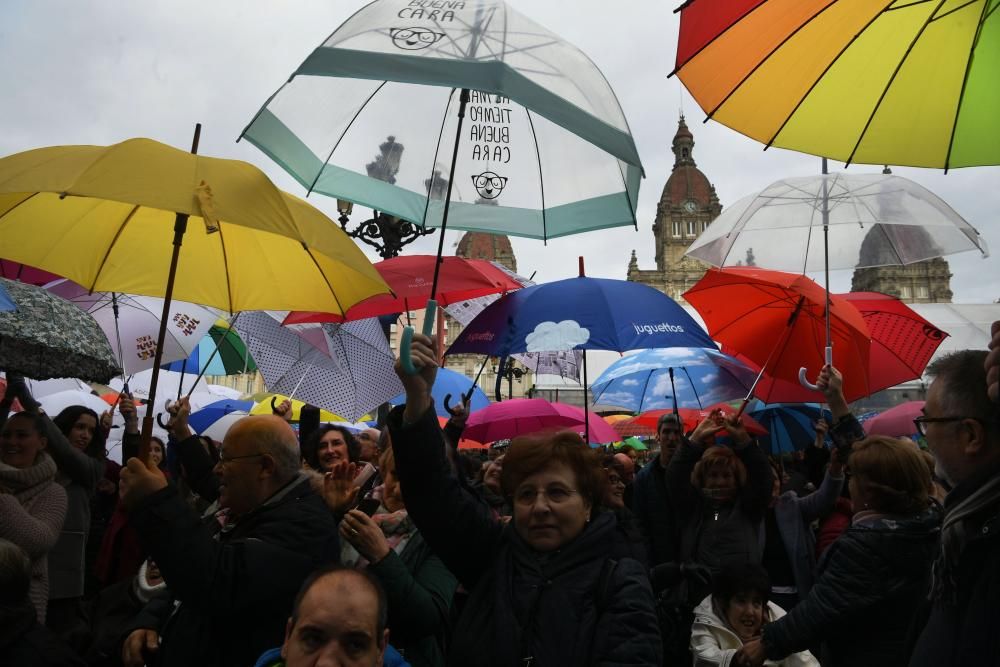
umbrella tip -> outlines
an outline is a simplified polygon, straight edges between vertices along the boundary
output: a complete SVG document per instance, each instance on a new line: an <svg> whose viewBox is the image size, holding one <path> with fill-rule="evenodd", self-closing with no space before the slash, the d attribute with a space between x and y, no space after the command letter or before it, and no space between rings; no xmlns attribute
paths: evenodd
<svg viewBox="0 0 1000 667"><path fill-rule="evenodd" d="M579 272L579 277L585 277L584 260L584 256L578 256Z"/></svg>

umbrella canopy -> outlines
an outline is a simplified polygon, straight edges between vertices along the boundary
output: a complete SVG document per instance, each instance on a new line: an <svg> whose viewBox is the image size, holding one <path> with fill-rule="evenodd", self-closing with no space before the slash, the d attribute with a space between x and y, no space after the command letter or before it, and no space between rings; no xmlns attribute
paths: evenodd
<svg viewBox="0 0 1000 667"><path fill-rule="evenodd" d="M620 351L661 347L716 347L706 333L681 306L658 290L635 282L581 276L525 288L508 294L485 308L462 332L448 350L446 354L473 353L501 356L522 352L598 349Z"/></svg>
<svg viewBox="0 0 1000 667"><path fill-rule="evenodd" d="M74 304L95 319L119 357L124 373L130 375L153 367L164 299L111 292L90 292L85 288L65 278L46 285L46 289ZM162 358L168 361L184 358L190 354L217 318L213 313L200 306L179 301L171 301Z"/></svg>
<svg viewBox="0 0 1000 667"><path fill-rule="evenodd" d="M879 378L879 384L892 386L921 377L932 356L948 335L897 298L876 292L853 292L840 295L860 312L871 334L870 376Z"/></svg>
<svg viewBox="0 0 1000 667"><path fill-rule="evenodd" d="M627 438L621 443L615 446L616 449L622 449L626 444L637 451L647 451L647 447L644 442L637 437L632 436Z"/></svg>
<svg viewBox="0 0 1000 667"><path fill-rule="evenodd" d="M100 397L86 391L74 390L66 390L43 396L37 399L46 413L54 417L67 407L81 405L94 411L99 415L110 410L110 406Z"/></svg>
<svg viewBox="0 0 1000 667"><path fill-rule="evenodd" d="M0 287L0 312L8 312L16 310L16 305L10 297L2 287Z"/></svg>
<svg viewBox="0 0 1000 667"><path fill-rule="evenodd" d="M463 374L446 368L439 368L431 392L436 412L440 416L448 415L444 402L445 397L450 394L449 405L454 407L461 404L462 395L469 390L472 380ZM489 397L477 385L473 390L470 402L470 413L490 405ZM405 393L392 398L389 402L396 406L405 403Z"/></svg>
<svg viewBox="0 0 1000 667"><path fill-rule="evenodd" d="M213 424L226 415L233 413L242 413L245 417L254 406L254 401L221 400L209 404L197 411L191 413L188 420L190 427L196 432L201 434ZM215 438L220 440L223 438Z"/></svg>
<svg viewBox="0 0 1000 667"><path fill-rule="evenodd" d="M92 291L163 296L168 277L176 214L190 214L174 285L173 298L223 308L230 312L262 308L289 308L341 312L360 300L389 290L359 248L327 217L307 203L279 190L260 170L244 162L195 155L148 139L132 139L110 146L59 146L26 151L0 159L0 230L5 258L59 273Z"/></svg>
<svg viewBox="0 0 1000 667"><path fill-rule="evenodd" d="M393 369L394 358L378 320L370 319L337 324L280 326L287 313L258 311L242 313L233 325L255 360L269 390L288 394L341 416L353 422L403 391L403 387Z"/></svg>
<svg viewBox="0 0 1000 667"><path fill-rule="evenodd" d="M94 319L72 304L37 286L0 279L0 286L16 305L17 311L0 312L0 369L39 379L70 377L105 383L120 372L120 367L106 337Z"/></svg>
<svg viewBox="0 0 1000 667"><path fill-rule="evenodd" d="M559 403L553 403L541 398L515 399L492 404L472 414L467 421L464 436L482 442L492 442L552 429L568 429L580 432L584 431L585 417L582 409ZM611 427L599 417L591 413L587 417L591 443L616 442L620 438Z"/></svg>
<svg viewBox="0 0 1000 667"><path fill-rule="evenodd" d="M863 427L866 434L871 435L882 435L892 437L911 437L915 438L918 432L914 419L923 414L924 401L908 401L893 407L865 421Z"/></svg>
<svg viewBox="0 0 1000 667"><path fill-rule="evenodd" d="M449 191L449 227L547 239L594 229L634 224L641 164L623 112L607 80L587 56L545 28L510 8L503 0L468 0L440 10L415 9L408 0L376 0L357 12L309 56L258 113L243 134L309 190L353 201L425 226L440 227ZM466 126L456 142L459 108L466 109Z"/></svg>
<svg viewBox="0 0 1000 667"><path fill-rule="evenodd" d="M249 414L256 415L269 415L273 413L272 402L276 405L280 405L284 400L288 400L289 396L282 394L270 392L259 392L249 396L247 400L255 402ZM320 410L319 422L323 423L334 422L338 423L349 421L342 417L325 410ZM296 422L300 420L302 408L307 404L303 401L292 398L292 421Z"/></svg>
<svg viewBox="0 0 1000 667"><path fill-rule="evenodd" d="M915 182L895 175L840 173L778 180L760 192L743 198L723 211L685 253L715 266L733 266L752 256L756 265L778 270L801 272L908 264L968 250L978 250L984 257L988 255L986 242L973 227L941 199ZM824 222L828 225L829 259L824 261Z"/></svg>
<svg viewBox="0 0 1000 667"><path fill-rule="evenodd" d="M10 261L5 259L0 259L0 278L5 278L38 286L42 286L60 278L58 275L45 271L17 262Z"/></svg>
<svg viewBox="0 0 1000 667"><path fill-rule="evenodd" d="M685 432L690 432L714 410L719 409L726 414L735 414L736 410L727 403L719 403L702 408L679 408L678 412ZM646 411L634 418L634 423L646 426L654 431L660 419L664 415L674 413L673 409L659 409ZM767 429L753 418L745 414L741 416L742 422L750 435L755 437L767 434Z"/></svg>
<svg viewBox="0 0 1000 667"><path fill-rule="evenodd" d="M160 410L167 400L175 400L179 397L188 394L195 379L193 375L161 370L158 376L158 395L161 400L157 400L153 396L155 410ZM153 369L148 369L127 377L129 389L135 398L148 402L150 398L150 390L153 378ZM189 395L192 410L196 410L206 405L216 401L219 397L204 388L200 388ZM115 392L120 392L124 389L123 379L119 375L108 384Z"/></svg>
<svg viewBox="0 0 1000 667"><path fill-rule="evenodd" d="M1000 18L995 0L972 0L960 3L895 1L790 3L773 0L735 0L724 3L694 0L683 5L675 71L708 116L763 143L851 162L946 168L1000 164L1000 136L996 131L996 118L1000 117L1000 96L997 92Z"/></svg>
<svg viewBox="0 0 1000 667"><path fill-rule="evenodd" d="M828 410L823 410L817 403L782 403L764 404L756 400L748 409L749 415L758 421L769 432L758 439L761 447L772 454L778 455L804 449L814 443L816 431L813 425L821 419L833 419Z"/></svg>
<svg viewBox="0 0 1000 667"><path fill-rule="evenodd" d="M162 366L165 370L190 372L196 374L204 372L205 375L216 376L256 372L257 366L237 333L223 320L216 320L188 357Z"/></svg>
<svg viewBox="0 0 1000 667"><path fill-rule="evenodd" d="M439 259L433 255L414 255L391 258L373 265L390 287L392 294L373 297L351 307L344 316L328 313L290 312L284 324L316 322L335 322L360 319L409 311L424 307L429 299L435 269L439 264L439 281L436 299L439 305L444 306L457 302L519 289L524 286L511 273L488 261L446 256Z"/></svg>
<svg viewBox="0 0 1000 667"><path fill-rule="evenodd" d="M637 412L673 406L675 393L678 407L695 408L745 397L753 384L755 372L742 362L714 348L670 348L645 350L625 356L611 364L591 385L593 403L619 405ZM671 384L670 370L674 370L674 380Z"/></svg>
<svg viewBox="0 0 1000 667"><path fill-rule="evenodd" d="M724 351L765 371L753 394L767 402L800 400L804 390L815 400L822 394L800 387L798 381L799 369L804 367L813 378L825 364L826 329L825 308L826 292L806 276L752 268L709 269L709 272L683 296L701 315L713 339L722 343ZM835 353L834 364L844 375L844 395L850 401L871 394L879 384L879 378L870 376L870 333L860 313L845 300L830 295L831 334ZM794 389L794 397L786 398L784 393Z"/></svg>

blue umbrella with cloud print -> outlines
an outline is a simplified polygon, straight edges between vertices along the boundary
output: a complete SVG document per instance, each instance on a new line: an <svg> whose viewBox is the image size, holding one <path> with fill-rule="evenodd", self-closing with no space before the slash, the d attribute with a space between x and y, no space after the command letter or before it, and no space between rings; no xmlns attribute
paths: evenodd
<svg viewBox="0 0 1000 667"><path fill-rule="evenodd" d="M505 295L490 305L468 324L446 353L475 353L501 357L520 352L546 352L578 349L583 351L584 388L588 385L586 350L598 349L623 352L637 349L679 347L701 347L717 349L709 336L679 304L654 288L630 281L585 277L581 257L579 277L528 287Z"/></svg>
<svg viewBox="0 0 1000 667"><path fill-rule="evenodd" d="M625 356L611 364L593 383L591 390L594 403L620 406L638 412L673 407L675 393L678 407L698 409L718 403L743 398L753 383L755 372L737 359L711 348L699 347L674 347L676 348L649 349ZM669 374L672 368L675 376L673 386Z"/></svg>

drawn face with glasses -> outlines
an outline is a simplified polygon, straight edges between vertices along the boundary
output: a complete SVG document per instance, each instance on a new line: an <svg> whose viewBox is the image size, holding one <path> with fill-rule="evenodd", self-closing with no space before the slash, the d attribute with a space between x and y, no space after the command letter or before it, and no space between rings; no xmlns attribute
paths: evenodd
<svg viewBox="0 0 1000 667"><path fill-rule="evenodd" d="M579 492L574 471L566 463L554 462L543 469L528 476L518 484L513 494L515 527L522 538L536 551L547 552L560 548L580 534L590 517L591 505Z"/></svg>

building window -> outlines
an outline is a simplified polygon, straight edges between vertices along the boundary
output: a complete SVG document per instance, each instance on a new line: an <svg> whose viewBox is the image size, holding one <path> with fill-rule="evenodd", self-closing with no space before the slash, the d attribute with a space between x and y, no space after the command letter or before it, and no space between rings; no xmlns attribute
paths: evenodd
<svg viewBox="0 0 1000 667"><path fill-rule="evenodd" d="M696 236L697 232L696 231L696 222L689 220L687 223L687 236L692 237Z"/></svg>
<svg viewBox="0 0 1000 667"><path fill-rule="evenodd" d="M900 289L900 299L908 299L912 298L912 292L910 286L902 286Z"/></svg>
<svg viewBox="0 0 1000 667"><path fill-rule="evenodd" d="M929 299L929 288L924 285L920 285L922 286L917 286L916 291L917 298L925 299Z"/></svg>
<svg viewBox="0 0 1000 667"><path fill-rule="evenodd" d="M681 237L681 223L678 221L673 221L672 226L672 233L673 237L677 238Z"/></svg>

